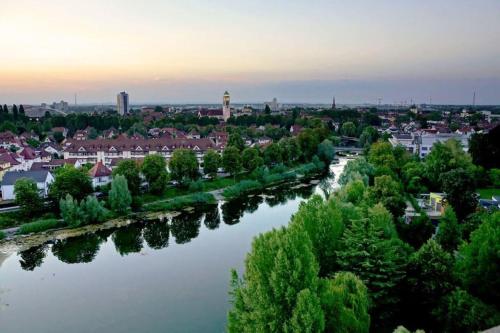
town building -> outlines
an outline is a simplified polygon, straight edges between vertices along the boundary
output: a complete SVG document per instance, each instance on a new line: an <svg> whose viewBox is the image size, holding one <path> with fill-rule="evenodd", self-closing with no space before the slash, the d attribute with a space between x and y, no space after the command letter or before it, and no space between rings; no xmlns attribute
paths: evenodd
<svg viewBox="0 0 500 333"><path fill-rule="evenodd" d="M264 105L265 106L269 106L270 110L273 112L278 112L279 110L279 105L277 99L278 98L273 98L273 100L269 102L265 102Z"/></svg>
<svg viewBox="0 0 500 333"><path fill-rule="evenodd" d="M64 159L76 159L80 164L103 162L106 166L111 165L114 159L143 159L146 155L158 153L168 161L176 149L189 149L195 152L196 157L200 163L202 162L205 152L210 149L220 150L221 148L208 138L195 139L163 137L151 139L133 138L128 138L121 136L114 140L101 139L80 141L74 140L66 142L64 149Z"/></svg>
<svg viewBox="0 0 500 333"><path fill-rule="evenodd" d="M117 96L117 110L118 114L122 115L126 115L128 113L129 107L129 95L125 92L120 92Z"/></svg>
<svg viewBox="0 0 500 333"><path fill-rule="evenodd" d="M422 158L429 154L433 146L437 142L445 142L451 139L457 140L463 147L464 151L468 152L468 141L471 134L447 133L431 133L427 131L423 132L416 132L409 134L394 133L390 139L389 137L389 142L394 146L402 145L410 152L417 155Z"/></svg>
<svg viewBox="0 0 500 333"><path fill-rule="evenodd" d="M103 186L109 184L112 180L112 171L108 167L104 165L102 161L99 161L90 169L88 173L91 179L93 187L95 188L99 186Z"/></svg>
<svg viewBox="0 0 500 333"><path fill-rule="evenodd" d="M226 90L224 94L223 97L223 105L222 110L223 116L223 120L226 121L230 118L231 114L230 98L230 94Z"/></svg>
<svg viewBox="0 0 500 333"><path fill-rule="evenodd" d="M16 181L22 178L26 178L34 180L36 183L41 196L46 197L48 193L49 185L55 180L52 174L49 170L37 170L33 171L12 171L6 172L2 179L1 185L2 199L5 200L14 200L15 198L14 188Z"/></svg>

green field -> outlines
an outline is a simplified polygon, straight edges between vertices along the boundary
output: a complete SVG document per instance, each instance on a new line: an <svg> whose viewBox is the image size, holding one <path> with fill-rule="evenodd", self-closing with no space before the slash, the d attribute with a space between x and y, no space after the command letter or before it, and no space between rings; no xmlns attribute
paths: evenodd
<svg viewBox="0 0 500 333"><path fill-rule="evenodd" d="M477 191L480 195L481 200L482 199L486 199L491 200L492 196L500 196L500 188L482 188L477 190Z"/></svg>

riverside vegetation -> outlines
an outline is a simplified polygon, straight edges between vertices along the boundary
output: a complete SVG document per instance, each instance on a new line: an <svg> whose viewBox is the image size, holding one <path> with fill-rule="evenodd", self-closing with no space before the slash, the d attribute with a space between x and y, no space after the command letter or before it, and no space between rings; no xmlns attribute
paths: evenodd
<svg viewBox="0 0 500 333"><path fill-rule="evenodd" d="M19 212L0 214L0 220L4 227L16 225L15 221L21 218L29 223L22 224L17 233L22 234L37 232L60 227L77 227L88 224L98 223L134 212L176 210L189 206L208 205L216 203L215 198L209 191L225 188L221 195L230 200L271 185L322 172L334 157L333 143L325 137L325 132L306 131L304 135L294 138L284 138L277 143L273 143L263 150L241 146L241 137L238 132L230 135L229 144L221 156L214 151L207 151L203 165L204 173L210 177L201 181L198 162L192 150L179 149L174 152L167 169L166 161L162 156L154 154L146 157L141 165L131 160L121 161L114 171L111 184L98 189L105 200L99 200L93 194L93 189L85 166L80 170L68 165L56 170L54 182L50 185L48 202L44 205L34 182L28 179L19 179L15 185L16 202L20 207ZM222 167L231 177L217 179L217 170ZM142 186L143 180L147 185L146 190ZM176 182L174 186L168 185L170 181Z"/></svg>
<svg viewBox="0 0 500 333"><path fill-rule="evenodd" d="M232 270L231 292L232 306L228 316L228 332L393 332L411 332L407 329L423 329L429 332L473 332L500 325L500 212L483 210L477 207L477 200L473 194L477 184L476 175L483 172L461 148L456 141L438 143L424 161L412 156L399 147L394 148L387 142L380 141L368 148L366 156L349 162L340 178L342 188L325 199L317 196L302 204L287 226L264 233L255 238L245 261L245 270L242 276ZM437 230L422 210L420 216L407 223L403 217L406 201L412 202L413 196L429 189L446 191L448 203Z"/></svg>

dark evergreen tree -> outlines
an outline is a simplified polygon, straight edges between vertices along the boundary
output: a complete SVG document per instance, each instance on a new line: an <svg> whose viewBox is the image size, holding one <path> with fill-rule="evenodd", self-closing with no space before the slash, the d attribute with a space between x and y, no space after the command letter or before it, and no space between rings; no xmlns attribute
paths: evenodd
<svg viewBox="0 0 500 333"><path fill-rule="evenodd" d="M16 119L18 118L18 109L16 104L13 104L12 109L13 118Z"/></svg>

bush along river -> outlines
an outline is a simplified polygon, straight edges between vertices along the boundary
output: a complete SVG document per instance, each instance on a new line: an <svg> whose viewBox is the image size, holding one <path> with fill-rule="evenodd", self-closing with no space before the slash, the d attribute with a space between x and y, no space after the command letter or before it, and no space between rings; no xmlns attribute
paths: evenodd
<svg viewBox="0 0 500 333"><path fill-rule="evenodd" d="M36 332L225 332L227 312L230 306L228 293L231 267L242 271L245 257L250 248L253 237L263 232L287 224L301 202L314 194L326 195L339 186L336 182L347 160L342 157L337 163L330 166L330 173L316 179L282 185L242 198L205 207L187 209L177 214L168 214L160 219L137 221L118 227L90 232L74 237L57 236L55 240L44 243L38 238L21 246L10 243L0 244L0 329L1 333Z"/></svg>

